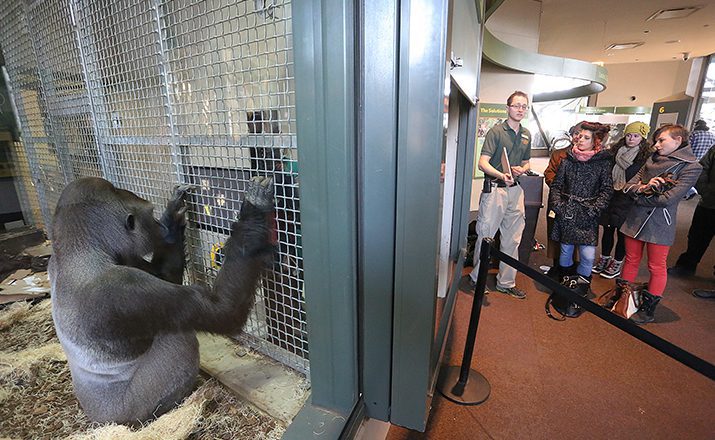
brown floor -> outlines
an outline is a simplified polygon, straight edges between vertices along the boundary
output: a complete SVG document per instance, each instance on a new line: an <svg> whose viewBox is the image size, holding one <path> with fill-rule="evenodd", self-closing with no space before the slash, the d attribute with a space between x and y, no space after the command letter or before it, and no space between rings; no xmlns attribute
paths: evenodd
<svg viewBox="0 0 715 440"><path fill-rule="evenodd" d="M491 385L491 395L485 403L475 406L459 406L436 393L425 434L392 425L387 436L388 440L447 439L553 439L568 438L591 439L715 439L715 383L603 321L587 313L577 319L559 322L546 318L543 305L547 297L531 280L519 273L517 284L527 291L527 300L517 300L498 293L488 294L488 304L482 312L472 366L486 377ZM715 364L715 300L696 299L690 293L694 287L715 287L712 269L715 262L715 243L712 243L700 265L696 276L688 279L669 278L664 299L656 312L656 322L644 328ZM457 366L461 360L472 301L472 295L460 292L456 306L451 341L444 361ZM671 266L686 246L687 231L698 198L681 203L677 237L668 259ZM596 276L593 285L594 292L602 292L613 286L613 281ZM548 263L543 250L533 253L530 264L534 267ZM546 243L543 217L537 230L537 240ZM644 262L641 267L640 278L645 281L648 273Z"/></svg>

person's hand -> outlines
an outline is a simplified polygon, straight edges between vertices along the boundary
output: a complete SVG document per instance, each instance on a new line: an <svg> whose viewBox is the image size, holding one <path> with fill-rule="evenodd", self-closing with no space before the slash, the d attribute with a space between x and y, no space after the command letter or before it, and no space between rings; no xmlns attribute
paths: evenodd
<svg viewBox="0 0 715 440"><path fill-rule="evenodd" d="M637 192L638 193L642 193L649 189L650 188L657 188L661 186L661 185L665 183L665 181L662 177L656 176L649 180L646 184L642 184L638 187Z"/></svg>
<svg viewBox="0 0 715 440"><path fill-rule="evenodd" d="M664 184L665 183L665 179L661 177L657 176L650 179L650 181L645 185L647 186L657 188Z"/></svg>
<svg viewBox="0 0 715 440"><path fill-rule="evenodd" d="M524 167L520 166L511 166L511 172L514 177L518 177L525 173L526 171L526 169Z"/></svg>
<svg viewBox="0 0 715 440"><path fill-rule="evenodd" d="M514 180L511 174L509 174L503 173L503 179L505 183L509 186L515 185L514 184Z"/></svg>

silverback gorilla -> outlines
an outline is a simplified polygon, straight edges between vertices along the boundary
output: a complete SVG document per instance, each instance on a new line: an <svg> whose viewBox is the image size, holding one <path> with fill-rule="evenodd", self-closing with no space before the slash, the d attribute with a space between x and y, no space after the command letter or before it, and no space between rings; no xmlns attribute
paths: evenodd
<svg viewBox="0 0 715 440"><path fill-rule="evenodd" d="M199 353L195 331L235 334L243 328L253 303L257 282L271 254L269 215L273 209L273 184L269 177L256 177L249 182L240 215L224 248L224 262L212 289L197 285L181 285L184 266L185 193L189 187L177 187L160 220L155 220L151 203L100 178L81 178L67 185L58 202L52 226L53 252L49 267L52 290L52 313L57 335L67 356L76 396L89 418L94 421L132 424L150 419L171 409L192 391L199 372Z"/></svg>

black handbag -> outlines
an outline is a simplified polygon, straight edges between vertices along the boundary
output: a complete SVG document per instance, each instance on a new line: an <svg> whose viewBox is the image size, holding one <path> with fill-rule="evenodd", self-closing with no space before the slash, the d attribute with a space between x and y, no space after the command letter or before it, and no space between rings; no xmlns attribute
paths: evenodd
<svg viewBox="0 0 715 440"><path fill-rule="evenodd" d="M563 321L567 318L578 318L583 313L583 309L577 304L568 300L555 292L552 292L549 296L545 304L545 310L547 315L552 319L559 321ZM586 297L588 291L587 287L583 292L578 289L578 276L564 276L561 284L582 296ZM552 312L552 308L558 313L559 317L555 316Z"/></svg>

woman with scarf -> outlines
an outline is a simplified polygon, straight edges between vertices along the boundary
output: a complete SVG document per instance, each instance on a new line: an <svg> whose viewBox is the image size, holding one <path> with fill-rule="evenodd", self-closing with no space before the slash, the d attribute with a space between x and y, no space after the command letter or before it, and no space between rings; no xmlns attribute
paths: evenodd
<svg viewBox="0 0 715 440"><path fill-rule="evenodd" d="M548 165L543 174L546 185L550 188L556 177L557 172L561 163L568 153L578 141L581 130L580 125L587 121L581 121L569 129L569 135L571 139L570 145L562 149L555 149L552 153ZM552 211L550 204L547 204L547 215L546 219L547 233L547 239L546 256L554 261L546 275L560 281L562 276L559 272L559 265L560 247L559 243L554 241L550 238L553 227L554 219L548 213Z"/></svg>
<svg viewBox="0 0 715 440"><path fill-rule="evenodd" d="M577 143L562 161L550 190L550 202L555 216L551 239L560 243L560 255L559 259L560 271L564 274L563 283L574 288L580 294L584 296L588 293L598 237L598 220L603 210L608 206L613 190L611 170L612 166L611 155L602 148L603 141L610 128L607 124L586 122L581 124L581 132ZM580 258L578 267L574 268L573 255L577 245Z"/></svg>
<svg viewBox="0 0 715 440"><path fill-rule="evenodd" d="M662 297L667 281L667 258L670 247L675 240L677 209L680 201L697 180L702 170L688 143L688 131L681 125L667 125L660 128L654 144L656 153L651 156L637 174L623 188L624 193L631 195L633 206L620 230L625 236L626 254L622 277L626 281L635 282L645 246L648 254L648 268L650 275L648 289L642 291L642 303L638 312L631 317L634 322L641 324L653 322L655 309Z"/></svg>
<svg viewBox="0 0 715 440"><path fill-rule="evenodd" d="M601 254L599 259L591 271L611 280L621 274L625 253L625 237L619 229L625 220L632 205L632 200L621 191L625 185L640 169L653 151L647 139L650 127L642 122L633 122L625 127L624 137L619 140L610 150L615 162L613 167L612 174L614 193L609 205L601 217L600 223L603 227L603 233L601 241ZM614 244L614 235L618 235L615 250L615 256L611 256Z"/></svg>

